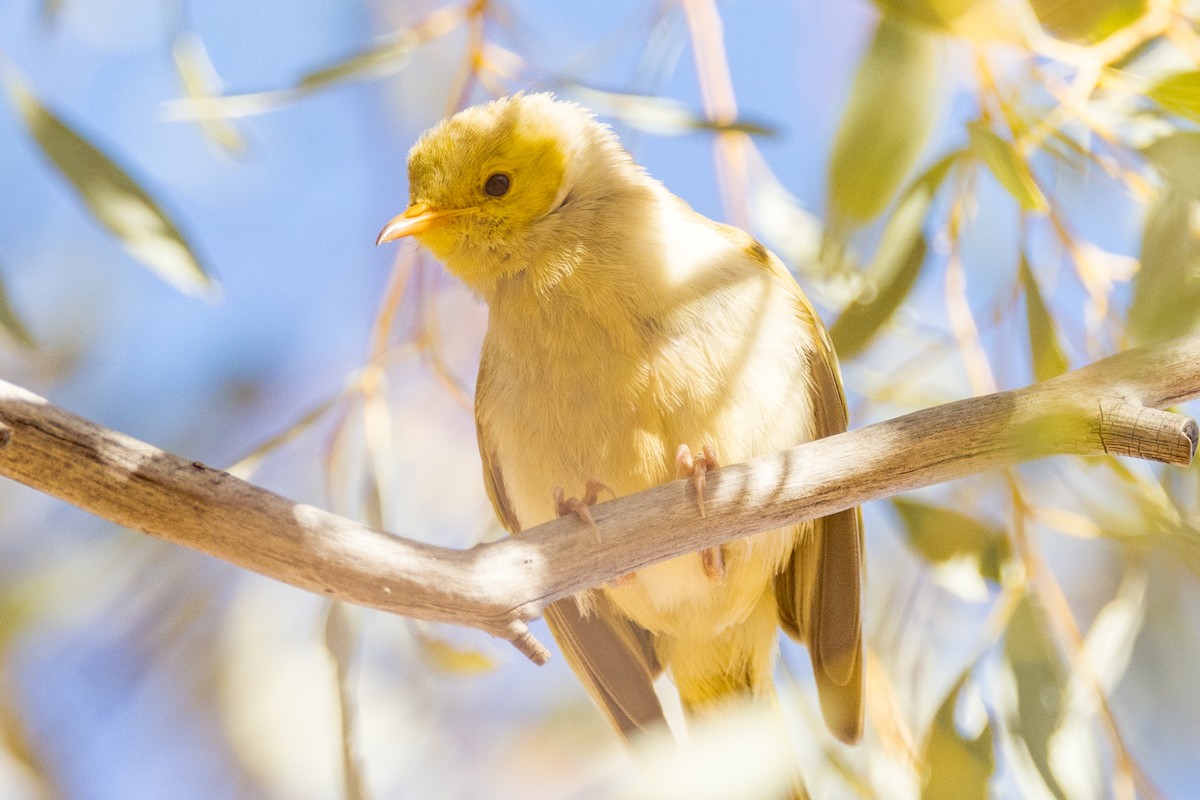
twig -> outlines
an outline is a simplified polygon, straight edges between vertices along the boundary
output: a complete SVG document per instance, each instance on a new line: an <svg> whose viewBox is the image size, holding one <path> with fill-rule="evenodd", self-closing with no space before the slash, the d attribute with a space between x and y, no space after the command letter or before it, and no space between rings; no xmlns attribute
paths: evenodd
<svg viewBox="0 0 1200 800"><path fill-rule="evenodd" d="M208 554L309 591L406 616L471 625L509 640L538 664L549 656L525 626L551 602L656 562L924 486L1051 455L1108 453L1152 458L1172 464L1189 464L1199 433L1193 419L1157 410L1200 395L1200 335L1122 353L1046 382L1020 389L946 404L710 472L706 489L707 517L699 517L688 481L675 481L592 507L595 531L572 517L559 518L513 537L464 550L436 547L405 539L287 499L202 464L183 459L59 409L26 390L0 381L0 422L13 431L8 445L0 450L0 473L114 522Z"/></svg>

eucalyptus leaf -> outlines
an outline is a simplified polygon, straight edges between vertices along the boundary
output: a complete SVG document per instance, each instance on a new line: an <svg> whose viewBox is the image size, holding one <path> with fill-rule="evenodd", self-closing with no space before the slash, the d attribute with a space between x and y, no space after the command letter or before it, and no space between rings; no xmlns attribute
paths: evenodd
<svg viewBox="0 0 1200 800"><path fill-rule="evenodd" d="M1057 799L1066 800L1050 766L1050 751L1052 740L1062 721L1066 703L1066 681L1068 676L1054 643L1046 629L1048 623L1044 615L1027 594L1018 604L1010 618L1005 637L1005 657L1016 681L1017 701L1014 717L1008 721L1010 730L1023 740L1045 785Z"/></svg>
<svg viewBox="0 0 1200 800"><path fill-rule="evenodd" d="M835 139L829 172L828 203L833 217L859 223L871 220L885 209L915 164L932 129L939 105L939 52L936 40L927 32L886 14L880 21L873 40L857 72Z"/></svg>
<svg viewBox="0 0 1200 800"><path fill-rule="evenodd" d="M1146 95L1168 111L1196 122L1200 122L1200 71L1190 71L1175 74L1165 77L1147 90Z"/></svg>
<svg viewBox="0 0 1200 800"><path fill-rule="evenodd" d="M1143 148L1142 152L1146 156L1163 179L1173 187L1194 200L1200 200L1200 131L1177 131L1160 138Z"/></svg>
<svg viewBox="0 0 1200 800"><path fill-rule="evenodd" d="M959 154L955 153L940 160L909 187L897 204L884 230L880 244L865 275L869 292L848 305L829 330L837 352L843 358L851 358L862 352L907 297L923 266L928 245L923 233L927 215L937 192Z"/></svg>
<svg viewBox="0 0 1200 800"><path fill-rule="evenodd" d="M966 37L976 41L1019 41L1023 39L1018 17L1013 14L1010 6L998 0L875 0L876 5L886 12L897 16L911 23L925 26L941 33Z"/></svg>
<svg viewBox="0 0 1200 800"><path fill-rule="evenodd" d="M202 40L193 35L187 33L178 35L172 45L172 54L178 75L189 98L199 103L211 101L221 95L222 86ZM241 155L246 149L246 141L236 126L227 118L216 116L201 116L197 121L208 139L225 152L234 156Z"/></svg>
<svg viewBox="0 0 1200 800"><path fill-rule="evenodd" d="M678 101L667 97L605 91L573 82L564 81L559 84L570 96L596 112L616 118L639 130L660 136L674 136L705 131L742 133L754 136L772 136L778 133L775 129L763 123L745 119L735 119L726 121L710 120L694 112Z"/></svg>
<svg viewBox="0 0 1200 800"><path fill-rule="evenodd" d="M1042 27L1049 33L1059 38L1075 41L1091 42L1099 41L1140 17L1146 10L1148 0L1030 0L1030 4Z"/></svg>
<svg viewBox="0 0 1200 800"><path fill-rule="evenodd" d="M1021 283L1025 293L1026 305L1026 314L1034 375L1037 382L1048 380L1067 371L1069 363L1060 346L1054 319L1046 305L1035 277L1024 255L1022 255L1019 270Z"/></svg>
<svg viewBox="0 0 1200 800"><path fill-rule="evenodd" d="M1004 531L958 511L928 504L902 497L894 497L892 503L899 513L907 534L909 545L930 563L939 564L961 556L972 556L979 565L980 575L994 582L1000 582L1004 565L1011 556L1011 550Z"/></svg>
<svg viewBox="0 0 1200 800"><path fill-rule="evenodd" d="M213 292L216 285L203 269L183 235L168 215L127 171L41 103L12 69L7 69L5 75L10 96L30 133L47 158L71 184L96 220L116 236L130 253L161 278L185 293L199 295Z"/></svg>
<svg viewBox="0 0 1200 800"><path fill-rule="evenodd" d="M936 714L922 748L920 763L926 765L927 771L921 793L921 800L986 800L990 796L989 783L995 770L994 738L990 723L984 725L982 731L972 738L961 733L956 722L956 710L959 700L968 684L969 674L964 674L943 701Z"/></svg>
<svg viewBox="0 0 1200 800"><path fill-rule="evenodd" d="M1144 226L1141 253L1141 266L1134 283L1132 301L1128 312L1127 325L1131 337L1138 345L1188 334L1200 327L1200 243L1191 225L1195 201L1177 191L1168 190L1160 195L1149 209Z"/></svg>
<svg viewBox="0 0 1200 800"><path fill-rule="evenodd" d="M383 41L343 59L338 60L326 66L306 73L298 82L296 88L303 91L313 91L336 84L357 80L383 77L400 72L408 65L413 52L423 41L412 29L405 29L392 38Z"/></svg>
<svg viewBox="0 0 1200 800"><path fill-rule="evenodd" d="M1011 143L1001 138L982 122L974 121L967 124L973 153L984 162L997 180L1017 201L1024 210L1042 212L1047 211L1048 203L1024 161L1019 156Z"/></svg>
<svg viewBox="0 0 1200 800"><path fill-rule="evenodd" d="M15 311L10 303L5 285L0 280L0 326L21 346L27 348L33 348L35 344L34 340L27 327Z"/></svg>

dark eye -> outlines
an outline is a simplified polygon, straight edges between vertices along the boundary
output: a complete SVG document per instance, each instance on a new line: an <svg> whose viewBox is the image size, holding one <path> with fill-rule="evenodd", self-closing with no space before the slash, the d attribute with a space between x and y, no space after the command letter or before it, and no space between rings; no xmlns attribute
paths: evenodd
<svg viewBox="0 0 1200 800"><path fill-rule="evenodd" d="M484 185L484 192L488 195L494 197L500 197L506 194L510 190L511 179L507 174L501 173L494 173L488 177Z"/></svg>

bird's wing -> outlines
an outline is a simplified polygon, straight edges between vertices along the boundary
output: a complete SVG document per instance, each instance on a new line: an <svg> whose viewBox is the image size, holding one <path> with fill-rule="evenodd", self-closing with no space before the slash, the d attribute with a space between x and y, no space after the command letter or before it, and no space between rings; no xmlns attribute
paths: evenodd
<svg viewBox="0 0 1200 800"><path fill-rule="evenodd" d="M782 626L791 637L808 645L823 713L830 731L843 741L856 742L861 736L863 721L863 651L861 618L862 544L861 510L856 507L814 521L810 538L800 540L786 569L776 578L776 592ZM813 329L813 347L807 359L809 389L814 418L814 439L846 431L848 423L847 408L836 358L824 327L804 296L797 293L797 314Z"/></svg>
<svg viewBox="0 0 1200 800"><path fill-rule="evenodd" d="M662 669L655 655L652 634L616 612L602 592L591 591L584 601L587 611L583 612L577 599L569 596L546 607L544 617L566 660L589 694L619 732L625 737L666 724L653 682ZM486 492L500 521L510 533L520 532L521 524L506 490L503 475L494 454L494 446L479 410L486 405L486 355L481 361L476 400L476 426Z"/></svg>
<svg viewBox="0 0 1200 800"><path fill-rule="evenodd" d="M591 696L617 730L628 738L640 731L648 731L665 724L661 705L653 686L653 679L661 670L656 657L651 634L618 613L601 591L590 591L586 600L587 612L582 612L578 601L571 596L555 602L545 609L545 619L566 660Z"/></svg>

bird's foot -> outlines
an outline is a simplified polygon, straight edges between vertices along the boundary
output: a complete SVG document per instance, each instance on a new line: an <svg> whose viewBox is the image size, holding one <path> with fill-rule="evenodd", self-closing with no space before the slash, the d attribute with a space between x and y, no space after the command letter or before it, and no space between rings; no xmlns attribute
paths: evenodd
<svg viewBox="0 0 1200 800"><path fill-rule="evenodd" d="M607 492L615 498L615 492L606 484L598 480L588 479L585 484L585 493L582 499L573 496L567 498L562 487L557 485L553 490L556 514L560 517L570 514L574 514L582 521L598 531L590 509L598 500L600 492Z"/></svg>
<svg viewBox="0 0 1200 800"><path fill-rule="evenodd" d="M706 516L704 498L706 483L706 474L708 470L717 468L718 464L714 450L711 446L705 445L699 456L694 457L689 447L685 444L680 444L676 451L676 479L690 477L696 492L699 510L702 517Z"/></svg>
<svg viewBox="0 0 1200 800"><path fill-rule="evenodd" d="M676 450L676 478L690 477L696 492L699 510L702 517L706 516L704 501L707 470L719 467L713 447L707 445L703 447L700 455L695 458L687 444L681 444ZM709 580L720 581L725 577L726 567L722 547L718 546L703 550L700 555L703 572Z"/></svg>

